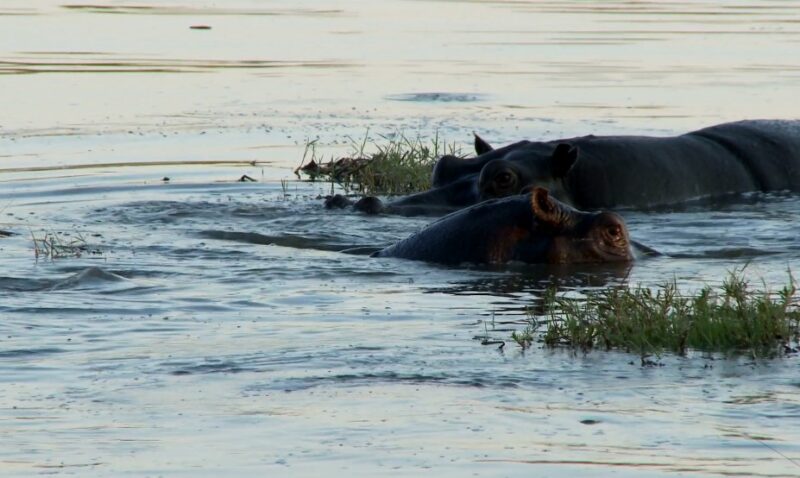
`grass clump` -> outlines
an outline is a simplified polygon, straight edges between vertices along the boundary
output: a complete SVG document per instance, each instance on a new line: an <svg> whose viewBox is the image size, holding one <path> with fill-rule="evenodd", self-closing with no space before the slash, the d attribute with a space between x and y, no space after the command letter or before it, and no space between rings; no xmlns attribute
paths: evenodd
<svg viewBox="0 0 800 478"><path fill-rule="evenodd" d="M546 347L563 347L585 351L596 348L623 350L639 354L645 364L646 357L667 352L686 355L690 350L740 354L748 354L753 357L771 357L796 351L800 337L800 309L798 305L796 283L790 272L788 284L775 294L767 289L755 291L743 277L741 271L733 271L724 281L720 288L705 287L694 295L681 295L674 280L655 289L640 286L635 288L613 288L588 293L582 298L559 297L554 290L547 293L543 300L544 311L543 320L532 317L531 322Z"/></svg>
<svg viewBox="0 0 800 478"><path fill-rule="evenodd" d="M408 194L429 189L431 185L431 173L437 158L443 154L460 154L454 144L449 145L436 134L431 140L424 140L419 137L409 138L402 134L381 137L381 142L371 142L368 132L362 141L351 140L351 153L347 156L325 161L316 156L316 141L307 142L301 165L294 170L298 177L304 176L313 181L319 180L342 186L345 192L369 195L391 195Z"/></svg>

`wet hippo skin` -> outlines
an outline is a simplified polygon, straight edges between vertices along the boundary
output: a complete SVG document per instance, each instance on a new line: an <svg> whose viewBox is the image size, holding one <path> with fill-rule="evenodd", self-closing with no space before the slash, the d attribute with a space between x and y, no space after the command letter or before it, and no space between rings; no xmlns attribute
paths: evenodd
<svg viewBox="0 0 800 478"><path fill-rule="evenodd" d="M531 193L487 201L441 218L414 235L375 253L374 257L392 257L448 264L475 263L502 263L512 261L528 263L550 263L557 264L580 263L623 262L631 261L634 255L625 223L617 214L606 212L590 213L576 210L553 199L544 188L535 188Z"/></svg>
<svg viewBox="0 0 800 478"><path fill-rule="evenodd" d="M780 120L750 120L723 124L672 137L626 136L588 136L543 142L523 141L496 149L476 136L477 157L466 159L449 156L441 157L434 168L432 189L394 201L385 207L394 212L405 206L460 207L487 199L519 194L531 188L540 186L549 189L552 196L576 207L587 209L623 207L647 207L684 202L693 199L756 191L800 190L800 121Z"/></svg>

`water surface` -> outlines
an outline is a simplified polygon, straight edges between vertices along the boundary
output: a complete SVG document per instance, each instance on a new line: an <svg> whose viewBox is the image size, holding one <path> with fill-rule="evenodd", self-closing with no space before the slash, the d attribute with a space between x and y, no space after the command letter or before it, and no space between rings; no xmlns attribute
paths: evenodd
<svg viewBox="0 0 800 478"><path fill-rule="evenodd" d="M742 267L755 286L782 287L799 264L800 197L779 193L649 211L621 211L635 238L665 255L622 267L447 267L342 253L347 248L385 246L424 226L429 218L367 217L320 207L331 186L293 181L306 141L317 138L321 154L338 155L367 133L439 134L466 147L474 130L494 143L594 133L673 134L733 119L797 116L800 16L794 2L381 1L229 1L67 2L10 0L0 6L0 228L16 234L0 240L0 467L3 476L407 476L430 472L443 476L798 476L800 457L798 358L763 360L663 356L658 367L641 367L638 356L621 352L578 354L534 348L523 352L507 339L545 288L555 283L568 290L677 281L685 291L721 282L728 271ZM79 257L36 258L32 238L49 233L87 245ZM480 345L486 335L507 345ZM236 182L245 173L259 182Z"/></svg>

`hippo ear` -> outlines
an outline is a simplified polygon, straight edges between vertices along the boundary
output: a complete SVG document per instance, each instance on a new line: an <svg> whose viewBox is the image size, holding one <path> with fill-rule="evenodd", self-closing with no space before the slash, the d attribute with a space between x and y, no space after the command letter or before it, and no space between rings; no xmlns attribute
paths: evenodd
<svg viewBox="0 0 800 478"><path fill-rule="evenodd" d="M487 142L476 133L473 132L474 138L474 147L477 155L481 155L488 152L492 151L494 148Z"/></svg>
<svg viewBox="0 0 800 478"><path fill-rule="evenodd" d="M531 197L531 206L535 217L541 223L556 227L561 226L569 216L569 212L564 206L549 195L548 190L540 187L535 187L532 192Z"/></svg>
<svg viewBox="0 0 800 478"><path fill-rule="evenodd" d="M566 175L578 159L578 148L565 143L559 143L555 149L551 157L552 170L554 178L564 178Z"/></svg>

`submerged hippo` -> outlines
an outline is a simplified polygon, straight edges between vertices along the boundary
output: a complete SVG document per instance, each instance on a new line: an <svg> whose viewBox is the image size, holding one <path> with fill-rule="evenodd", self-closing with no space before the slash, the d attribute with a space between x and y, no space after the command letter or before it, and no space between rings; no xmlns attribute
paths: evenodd
<svg viewBox="0 0 800 478"><path fill-rule="evenodd" d="M576 210L552 198L545 188L533 188L532 193L488 201L443 217L412 236L373 254L376 257L393 257L447 264L474 263L500 263L514 261L529 263L591 263L632 261L634 254L624 221L617 214L606 212L590 213Z"/></svg>
<svg viewBox="0 0 800 478"><path fill-rule="evenodd" d="M446 156L440 158L433 170L433 189L397 200L385 206L391 213L406 208L462 208L487 199L515 195L537 186L548 188L553 196L575 207L587 209L622 207L646 207L682 202L693 199L756 191L800 190L800 121L753 120L723 124L672 137L626 136L588 136L543 142L522 141L496 150L476 135L476 157L468 159Z"/></svg>

